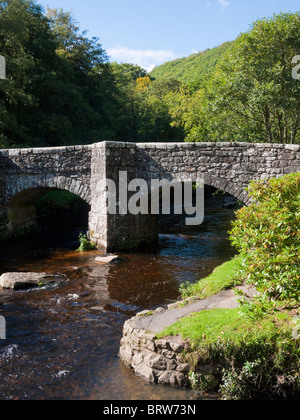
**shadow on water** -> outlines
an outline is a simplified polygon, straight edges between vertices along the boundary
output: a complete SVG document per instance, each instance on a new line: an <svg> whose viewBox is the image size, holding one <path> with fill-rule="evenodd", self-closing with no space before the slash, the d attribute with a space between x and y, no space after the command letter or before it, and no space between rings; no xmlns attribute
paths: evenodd
<svg viewBox="0 0 300 420"><path fill-rule="evenodd" d="M233 209L223 209L223 199L208 199L205 223L201 226L192 228L172 223L168 228L162 221L158 249L154 252L122 254L120 263L104 266L94 261L99 252L93 251L82 254L76 252L78 231L74 231L59 238L55 235L46 237L24 238L0 245L0 273L11 271L29 271L67 274L68 280L57 288L18 292L0 291L0 315L5 316L7 323L7 341L0 341L0 399L58 399L183 400L200 398L199 394L189 390L171 388L149 384L136 376L119 361L118 352L124 322L140 310L156 308L179 298L179 287L182 282L195 282L211 273L215 267L232 257L234 253L229 243L227 233L234 215Z"/></svg>

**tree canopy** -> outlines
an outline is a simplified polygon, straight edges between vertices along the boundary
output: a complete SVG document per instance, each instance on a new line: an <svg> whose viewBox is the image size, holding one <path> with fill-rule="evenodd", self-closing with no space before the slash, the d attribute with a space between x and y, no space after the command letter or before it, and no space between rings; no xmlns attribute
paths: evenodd
<svg viewBox="0 0 300 420"><path fill-rule="evenodd" d="M135 141L236 141L282 143L300 143L300 80L291 76L296 58L300 53L300 13L282 13L270 19L262 19L254 23L249 31L240 35L236 41L224 44L217 48L175 62L167 63L148 74L146 70L134 64L124 63L111 63L98 38L89 38L87 32L81 30L77 21L71 13L60 9L46 11L33 0L0 0L0 54L5 57L7 65L7 79L0 79L0 148L86 144L104 140Z"/></svg>
<svg viewBox="0 0 300 420"><path fill-rule="evenodd" d="M282 13L270 19L263 19L255 22L249 31L240 35L220 62L216 70L208 81L202 84L197 91L192 90L181 92L181 96L177 97L171 110L174 116L173 124L184 127L187 141L233 141L279 143L300 143L300 82L292 76L294 57L298 55L300 50L300 13ZM180 108L180 103L185 105Z"/></svg>
<svg viewBox="0 0 300 420"><path fill-rule="evenodd" d="M7 79L0 82L0 139L2 147L6 147L67 144L80 142L84 143L104 139L107 134L111 134L111 121L107 117L106 103L109 97L111 103L111 95L114 87L114 83L107 66L106 54L96 39L90 40L80 31L71 15L60 10L53 11L49 10L46 17L41 7L31 0L9 0L0 2L0 50L7 62Z"/></svg>

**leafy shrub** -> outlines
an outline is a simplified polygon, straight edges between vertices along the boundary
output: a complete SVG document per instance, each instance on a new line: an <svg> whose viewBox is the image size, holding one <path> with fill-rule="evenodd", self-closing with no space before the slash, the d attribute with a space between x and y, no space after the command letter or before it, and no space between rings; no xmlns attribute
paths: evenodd
<svg viewBox="0 0 300 420"><path fill-rule="evenodd" d="M245 362L241 369L236 370L234 367L230 370L223 370L223 382L220 388L220 392L223 400L253 400L264 399L270 396L270 398L285 399L299 399L300 383L300 375L294 372L291 374L279 374L279 371L264 361L258 359L253 362Z"/></svg>
<svg viewBox="0 0 300 420"><path fill-rule="evenodd" d="M84 252L92 250L96 250L97 248L95 244L90 241L89 240L85 234L80 233L79 238L80 246L77 251L80 252Z"/></svg>
<svg viewBox="0 0 300 420"><path fill-rule="evenodd" d="M269 310L274 309L280 305L284 307L295 303L299 304L300 298L300 173L285 176L281 178L254 182L249 187L250 196L253 204L238 211L231 233L231 241L242 255L245 273L248 279L248 283L255 286L260 294L250 301L244 300L244 304L251 313L262 314Z"/></svg>
<svg viewBox="0 0 300 420"><path fill-rule="evenodd" d="M252 388L253 384L257 385L258 380L260 377L259 367L261 370L261 360L256 361L251 363L247 361L238 373L235 369L226 371L225 369L223 372L223 383L220 389L222 396L223 400L238 400L249 399L253 398L252 393Z"/></svg>

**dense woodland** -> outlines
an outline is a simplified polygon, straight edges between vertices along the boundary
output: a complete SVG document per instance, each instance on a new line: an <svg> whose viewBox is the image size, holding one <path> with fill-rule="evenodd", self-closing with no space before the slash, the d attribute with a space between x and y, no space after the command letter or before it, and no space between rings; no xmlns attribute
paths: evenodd
<svg viewBox="0 0 300 420"><path fill-rule="evenodd" d="M163 65L149 74L137 65L111 63L99 40L88 37L88 33L81 30L75 18L68 12L61 10L45 10L33 0L0 0L0 54L7 59L7 78L0 81L0 148L47 146L94 143L101 140L138 141L230 141L284 143L300 143L300 81L292 77L292 58L300 54L300 13L282 14L255 22L247 33L241 34L238 39L211 50Z"/></svg>
<svg viewBox="0 0 300 420"><path fill-rule="evenodd" d="M157 67L151 72L151 76L157 79L161 78L168 79L175 79L185 83L191 85L195 88L204 80L209 77L215 71L218 64L231 47L234 42L227 42L219 46L196 54L195 54L168 62L165 63Z"/></svg>

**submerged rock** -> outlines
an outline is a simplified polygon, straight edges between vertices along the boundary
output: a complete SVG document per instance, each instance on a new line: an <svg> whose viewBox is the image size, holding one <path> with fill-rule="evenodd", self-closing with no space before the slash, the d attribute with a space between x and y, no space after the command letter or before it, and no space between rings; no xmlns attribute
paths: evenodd
<svg viewBox="0 0 300 420"><path fill-rule="evenodd" d="M4 289L21 290L25 290L29 289L34 288L59 284L62 281L67 279L65 275L59 274L52 274L52 275L45 273L33 273L29 272L27 273L5 273L1 275L0 280L0 287Z"/></svg>

